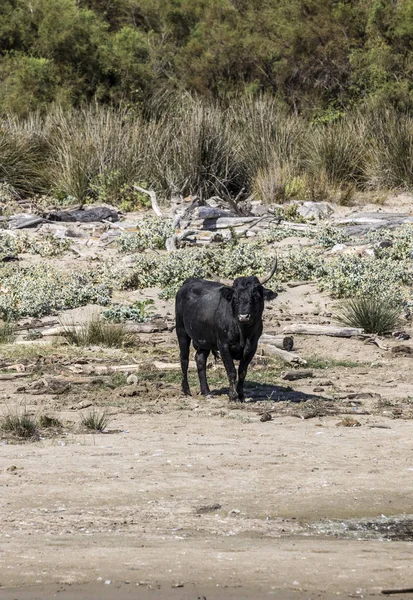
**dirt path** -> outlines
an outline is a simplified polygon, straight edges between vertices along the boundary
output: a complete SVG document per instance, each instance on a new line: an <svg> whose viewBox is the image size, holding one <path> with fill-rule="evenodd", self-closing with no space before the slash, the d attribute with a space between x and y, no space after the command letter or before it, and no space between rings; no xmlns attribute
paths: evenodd
<svg viewBox="0 0 413 600"><path fill-rule="evenodd" d="M128 432L96 435L75 435L32 444L2 446L0 465L2 492L1 503L0 598L25 598L21 595L6 595L5 588L18 586L111 581L111 585L129 581L123 594L138 583L169 590L175 583L194 584L199 592L215 586L246 589L247 597L267 596L276 590L295 590L324 597L335 594L376 594L383 588L411 587L413 579L413 544L409 542L327 538L308 526L324 519L341 519L410 513L413 488L413 421L390 421L389 429L369 428L366 417L359 428L336 428L337 418L302 420L284 416L263 424L256 418L247 424L235 418L216 418L193 410L146 416L117 414L111 426ZM196 598L178 588L163 597Z"/></svg>

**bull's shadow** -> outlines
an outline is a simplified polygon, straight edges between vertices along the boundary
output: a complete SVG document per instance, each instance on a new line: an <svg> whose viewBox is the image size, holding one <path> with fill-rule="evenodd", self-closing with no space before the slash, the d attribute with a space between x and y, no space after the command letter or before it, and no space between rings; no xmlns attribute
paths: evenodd
<svg viewBox="0 0 413 600"><path fill-rule="evenodd" d="M245 398L250 402L256 402L269 401L274 402L287 401L297 403L305 402L311 400L326 400L326 398L317 394L305 393L301 391L295 390L288 386L276 385L266 383L262 383L250 380L245 382L244 389ZM226 395L229 391L229 387L222 387L210 390L212 395Z"/></svg>

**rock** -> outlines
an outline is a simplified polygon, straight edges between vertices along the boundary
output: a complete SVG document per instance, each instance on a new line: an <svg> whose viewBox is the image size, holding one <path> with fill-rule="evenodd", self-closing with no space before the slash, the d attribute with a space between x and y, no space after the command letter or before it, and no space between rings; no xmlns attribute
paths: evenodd
<svg viewBox="0 0 413 600"><path fill-rule="evenodd" d="M347 249L348 248L346 244L342 243L337 243L339 244L335 244L329 251L329 254L333 254L345 252Z"/></svg>
<svg viewBox="0 0 413 600"><path fill-rule="evenodd" d="M214 512L221 509L223 507L218 503L215 503L207 505L202 505L195 508L195 510L197 514L205 514L209 513Z"/></svg>
<svg viewBox="0 0 413 600"><path fill-rule="evenodd" d="M405 345L397 345L399 346L394 346L391 350L392 353L404 355L412 355L413 353L413 348L409 346Z"/></svg>
<svg viewBox="0 0 413 600"><path fill-rule="evenodd" d="M375 245L376 248L381 249L391 247L393 246L393 241L391 240L384 240L377 242Z"/></svg>
<svg viewBox="0 0 413 600"><path fill-rule="evenodd" d="M320 393L325 391L326 390L322 387L317 386L313 388L313 392L316 393Z"/></svg>
<svg viewBox="0 0 413 600"><path fill-rule="evenodd" d="M267 412L264 412L261 417L260 420L262 422L272 421L272 417L271 413Z"/></svg>
<svg viewBox="0 0 413 600"><path fill-rule="evenodd" d="M10 229L18 229L34 227L45 222L44 218L28 213L20 213L10 217L8 223Z"/></svg>
<svg viewBox="0 0 413 600"><path fill-rule="evenodd" d="M250 211L253 216L255 216L259 217L268 214L268 207L257 201L252 201Z"/></svg>
<svg viewBox="0 0 413 600"><path fill-rule="evenodd" d="M297 379L312 378L313 376L313 371L309 370L293 370L295 371L291 371L285 372L282 376L283 381L284 380L291 381L299 380Z"/></svg>
<svg viewBox="0 0 413 600"><path fill-rule="evenodd" d="M77 209L73 209L53 211L46 215L48 220L61 222L74 222L91 223L105 220L115 222L119 220L119 211L114 208L106 206L98 206L94 207L89 207Z"/></svg>
<svg viewBox="0 0 413 600"><path fill-rule="evenodd" d="M194 212L194 217L201 219L210 219L224 217L235 217L236 215L231 211L212 207L208 206L201 206L196 208Z"/></svg>
<svg viewBox="0 0 413 600"><path fill-rule="evenodd" d="M118 229L109 229L109 230L105 232L100 236L99 241L100 243L104 243L105 245L111 243L122 234L122 231Z"/></svg>
<svg viewBox="0 0 413 600"><path fill-rule="evenodd" d="M324 202L314 202L308 201L298 206L297 211L302 217L307 219L312 218L318 221L326 218L335 211L331 204Z"/></svg>
<svg viewBox="0 0 413 600"><path fill-rule="evenodd" d="M139 379L137 375L135 374L130 374L129 376L128 374L127 380L126 380L129 385L135 385L138 383Z"/></svg>
<svg viewBox="0 0 413 600"><path fill-rule="evenodd" d="M398 332L393 332L392 335L394 337L397 339L402 340L409 340L411 336L405 331L396 331Z"/></svg>
<svg viewBox="0 0 413 600"><path fill-rule="evenodd" d="M82 401L77 404L70 407L70 410L80 410L91 407L92 406L92 402L84 401Z"/></svg>

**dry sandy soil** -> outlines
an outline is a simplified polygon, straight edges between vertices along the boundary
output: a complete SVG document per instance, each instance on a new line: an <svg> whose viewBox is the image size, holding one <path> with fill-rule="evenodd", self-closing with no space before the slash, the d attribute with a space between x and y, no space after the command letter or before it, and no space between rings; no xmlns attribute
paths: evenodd
<svg viewBox="0 0 413 600"><path fill-rule="evenodd" d="M229 405L225 391L226 379L221 365L210 365L209 374L214 395L207 399L197 396L196 373L192 373L192 398L181 397L178 370L160 371L151 366L154 360L176 361L178 354L173 332L139 336L137 347L123 350L80 349L54 344L9 345L0 348L2 374L12 365L24 365L27 377L1 381L0 409L25 405L32 414L53 414L63 422L63 429L42 430L40 440L25 442L3 435L0 456L0 599L5 600L120 598L196 600L259 598L296 599L380 596L383 589L413 588L413 387L412 356L396 354L358 340L296 335L295 346L313 372L313 377L290 382L281 379L286 366L258 355L247 376L249 401L242 405ZM329 323L330 301L318 293L312 284L284 291L266 311L265 331L276 331L289 321ZM90 434L81 429L80 417L88 405L109 410L110 422L104 434ZM136 385L127 384L124 376L100 376L93 379L93 366L135 363L142 363ZM172 302L157 302L157 311L172 312ZM261 422L262 412L268 411L273 419ZM392 347L401 342L389 338L385 343ZM405 592L391 598L413 597Z"/></svg>

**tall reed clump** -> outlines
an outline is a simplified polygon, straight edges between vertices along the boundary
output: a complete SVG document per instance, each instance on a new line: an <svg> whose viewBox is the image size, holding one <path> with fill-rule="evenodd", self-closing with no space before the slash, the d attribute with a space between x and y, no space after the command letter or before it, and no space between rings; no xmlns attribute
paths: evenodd
<svg viewBox="0 0 413 600"><path fill-rule="evenodd" d="M413 115L399 114L390 108L389 110L370 112L366 119L368 128L370 142L369 147L369 161L366 171L367 187L374 189L396 189L413 190Z"/></svg>
<svg viewBox="0 0 413 600"><path fill-rule="evenodd" d="M19 119L12 117L0 121L0 183L6 184L16 198L39 194L47 192L49 186L48 183L47 162L49 154L49 146L42 127L42 121L39 115L34 114L25 119Z"/></svg>
<svg viewBox="0 0 413 600"><path fill-rule="evenodd" d="M125 188L140 180L142 172L142 159L140 151L145 137L143 132L140 118L129 115L126 110L91 106L80 110L65 112L59 109L49 116L48 121L50 132L49 138L52 157L50 163L50 184L59 199L71 199L81 202L91 199L115 202Z"/></svg>
<svg viewBox="0 0 413 600"><path fill-rule="evenodd" d="M287 115L273 96L262 96L258 98L246 97L234 101L230 106L229 111L232 127L236 133L236 145L238 158L244 164L245 178L245 187L258 198L265 202L281 201L286 200L300 193L298 178L300 171L301 150L305 129L303 120L299 117L292 115Z"/></svg>
<svg viewBox="0 0 413 600"><path fill-rule="evenodd" d="M169 200L174 193L198 195L202 198L218 195L224 198L244 198L250 194L265 202L282 202L290 199L305 200L333 199L343 203L349 202L354 191L368 189L380 190L413 189L413 116L398 113L393 109L377 111L366 107L329 122L310 123L303 117L287 113L271 95L235 97L223 104L192 97L188 94L170 94L148 104L143 111L94 105L70 111L56 108L45 117L35 114L23 119L10 117L0 122L0 182L9 197L16 198L48 193L64 203L95 201L130 206L141 201L133 187L134 183L155 189L161 200Z"/></svg>
<svg viewBox="0 0 413 600"><path fill-rule="evenodd" d="M245 164L238 154L233 130L226 110L212 103L186 97L179 103L173 103L170 109L155 123L151 122L148 130L153 150L152 164L149 168L151 180L157 180L166 195L178 190L183 194L196 194L204 198L216 195L223 197L236 196L248 188L248 178Z"/></svg>
<svg viewBox="0 0 413 600"><path fill-rule="evenodd" d="M324 200L342 191L342 198L346 198L351 188L364 188L366 163L366 144L364 132L366 128L365 120L359 116L346 117L336 122L314 125L309 128L304 142L302 166L310 200Z"/></svg>

